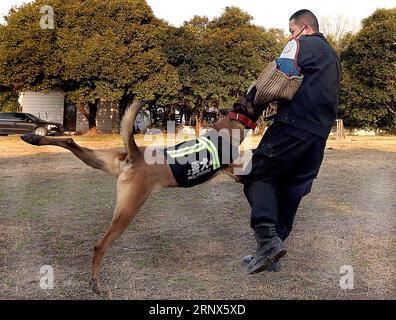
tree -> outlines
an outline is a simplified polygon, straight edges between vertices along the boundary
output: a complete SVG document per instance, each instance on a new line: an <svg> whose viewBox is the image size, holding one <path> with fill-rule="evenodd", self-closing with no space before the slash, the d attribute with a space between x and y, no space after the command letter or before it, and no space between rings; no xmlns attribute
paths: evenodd
<svg viewBox="0 0 396 320"><path fill-rule="evenodd" d="M40 28L39 22L40 18L39 7L34 3L30 3L20 7L11 9L9 15L5 17L5 25L0 25L0 111L20 111L21 107L18 102L18 92L25 90L40 90L59 85L59 74L57 69L52 67L58 64L53 60L55 56L51 54L54 50L53 41L54 34L52 31L46 32Z"/></svg>
<svg viewBox="0 0 396 320"><path fill-rule="evenodd" d="M341 88L340 115L345 119L347 124L359 126L385 127L389 129L395 128L396 122L396 8L391 9L380 9L376 11L362 22L362 28L359 33L352 37L348 46L341 54L343 73Z"/></svg>
<svg viewBox="0 0 396 320"><path fill-rule="evenodd" d="M21 107L18 101L18 96L19 95L14 92L12 92L9 88L5 88L0 86L0 112L16 112L21 111Z"/></svg>
<svg viewBox="0 0 396 320"><path fill-rule="evenodd" d="M155 18L150 8L145 1L135 0L100 1L93 0L91 5L83 4L79 1L67 10L68 14L59 40L61 49L64 53L65 78L71 89L68 97L80 105L88 104L93 111L99 99L116 100L122 100L127 103L135 99L145 98L158 100L163 103L171 95L176 95L179 84L176 70L168 65L161 47L161 38L166 31L167 27L163 22Z"/></svg>
<svg viewBox="0 0 396 320"><path fill-rule="evenodd" d="M154 16L151 9L144 0L117 0L111 1L99 0L71 1L49 0L37 0L30 4L26 4L10 12L2 33L2 44L0 44L0 58L7 69L3 68L0 72L15 89L19 91L31 89L35 90L50 89L56 86L65 90L68 100L77 104L80 110L88 119L90 131L96 133L96 113L99 100L121 100L124 105L135 99L144 98L155 99L164 104L171 95L176 95L180 85L176 69L168 64L161 47L161 39L169 26ZM39 12L42 5L50 5L55 11L55 26L53 30L42 30L37 22L41 20Z"/></svg>
<svg viewBox="0 0 396 320"><path fill-rule="evenodd" d="M349 19L343 15L341 14L334 17L332 16L326 16L321 18L319 23L320 27L320 32L323 33L326 38L337 52L342 52L345 48L345 41L350 37L348 36L357 33L360 27L353 20Z"/></svg>
<svg viewBox="0 0 396 320"><path fill-rule="evenodd" d="M75 103L88 119L89 127L92 132L96 132L96 115L99 100L120 100L121 110L134 99L154 99L155 105L173 109L176 105L195 110L199 127L202 111L210 106L228 109L238 96L244 93L266 64L280 53L286 40L282 31L275 29L266 29L252 24L250 15L236 7L227 7L221 16L210 21L205 17L195 17L178 29L155 17L151 9L144 0L67 0L37 0L13 9L6 18L6 24L0 27L0 83L14 91L43 90L59 87L65 91L68 100ZM54 9L55 29L41 29L39 22L41 18L40 9L44 5L49 5Z"/></svg>
<svg viewBox="0 0 396 320"><path fill-rule="evenodd" d="M180 80L183 86L181 93L185 105L192 105L197 116L197 129L199 129L202 111L209 106L214 106L218 108L229 108L238 96L243 94L268 62L276 57L282 51L284 36L282 31L274 29L267 30L251 23L252 17L248 14L236 7L227 7L221 16L210 21L205 17L195 17L179 28L174 28L168 37L165 49L170 63L178 68Z"/></svg>
<svg viewBox="0 0 396 320"><path fill-rule="evenodd" d="M5 25L0 25L0 82L16 91L29 90L41 90L60 85L61 77L59 66L60 61L56 51L55 40L56 35L54 30L46 29L48 30L41 29L39 24L40 18L40 2L35 2L26 4L17 8L13 8L5 18Z"/></svg>

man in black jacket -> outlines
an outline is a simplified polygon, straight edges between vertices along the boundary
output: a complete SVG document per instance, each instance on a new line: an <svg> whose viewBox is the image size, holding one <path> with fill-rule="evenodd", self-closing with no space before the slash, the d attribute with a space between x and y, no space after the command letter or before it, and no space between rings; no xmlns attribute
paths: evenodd
<svg viewBox="0 0 396 320"><path fill-rule="evenodd" d="M251 207L251 226L254 230L257 242L256 252L251 256L244 257L244 261L248 263L247 273L256 273L266 270L276 269L279 259L286 254L286 248L283 242L290 234L297 209L303 196L310 192L313 181L316 177L323 159L326 141L336 117L338 103L340 68L339 60L335 52L320 32L317 19L313 13L306 9L295 12L290 18L289 25L291 36L299 44L296 53L296 64L303 77L301 86L294 97L289 101L278 101L278 110L273 123L266 132L254 153L252 160L252 171L244 178L244 192Z"/></svg>

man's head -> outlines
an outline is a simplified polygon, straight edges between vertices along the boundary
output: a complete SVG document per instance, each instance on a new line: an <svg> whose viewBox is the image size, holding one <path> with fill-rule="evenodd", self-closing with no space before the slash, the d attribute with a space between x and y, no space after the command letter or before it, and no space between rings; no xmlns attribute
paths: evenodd
<svg viewBox="0 0 396 320"><path fill-rule="evenodd" d="M289 19L289 29L292 37L298 38L302 35L309 35L319 31L319 26L318 21L315 15L310 11L306 9L302 9L294 13Z"/></svg>

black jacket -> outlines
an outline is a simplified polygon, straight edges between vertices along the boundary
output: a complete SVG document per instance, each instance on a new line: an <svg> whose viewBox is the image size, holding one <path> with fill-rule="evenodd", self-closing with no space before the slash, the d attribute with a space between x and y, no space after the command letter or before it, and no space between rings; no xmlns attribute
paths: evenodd
<svg viewBox="0 0 396 320"><path fill-rule="evenodd" d="M280 101L278 104L278 112L275 121L280 121L314 134L326 139L336 118L338 106L340 71L340 63L337 54L329 44L321 33L313 33L315 34L300 37L300 48L297 60L299 66L304 77L301 87L291 101Z"/></svg>

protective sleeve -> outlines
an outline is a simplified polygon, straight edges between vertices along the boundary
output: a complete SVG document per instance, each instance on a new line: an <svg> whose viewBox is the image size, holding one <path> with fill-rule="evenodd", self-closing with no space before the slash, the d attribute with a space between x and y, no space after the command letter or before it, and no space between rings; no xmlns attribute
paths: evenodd
<svg viewBox="0 0 396 320"><path fill-rule="evenodd" d="M291 100L297 92L303 81L303 77L299 63L299 58L303 64L305 63L309 52L305 47L302 53L300 50L300 40L293 38L288 41L281 54L277 59L269 63L249 89L248 94L254 86L256 88L256 92L254 100L254 105L265 105L272 101L281 100Z"/></svg>
<svg viewBox="0 0 396 320"><path fill-rule="evenodd" d="M257 79L255 83L256 89L257 90L254 101L254 104L259 105L264 105L270 102L282 99L291 100L294 96L300 87L303 80L303 76L292 76L290 77L286 75L281 71L277 69L276 59L275 61L270 62Z"/></svg>

